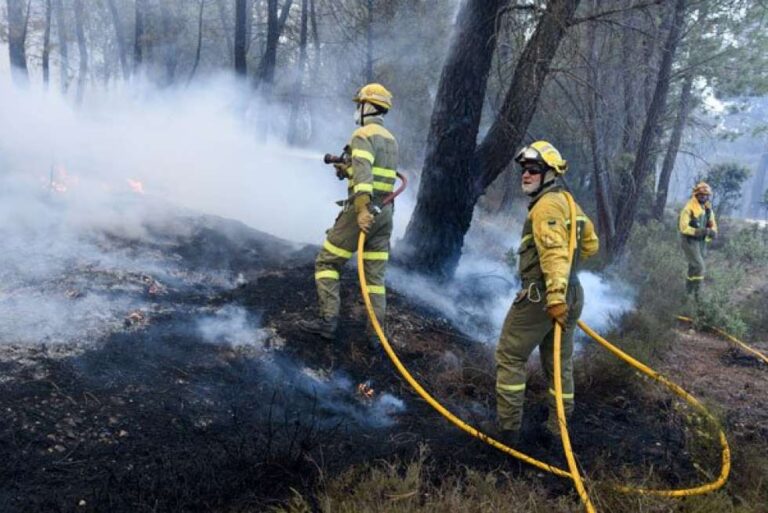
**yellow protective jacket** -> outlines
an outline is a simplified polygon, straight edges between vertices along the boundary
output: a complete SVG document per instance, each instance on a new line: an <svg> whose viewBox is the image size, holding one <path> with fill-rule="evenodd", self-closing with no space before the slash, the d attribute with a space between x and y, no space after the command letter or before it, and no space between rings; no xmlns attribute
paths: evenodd
<svg viewBox="0 0 768 513"><path fill-rule="evenodd" d="M715 215L710 202L707 202L703 207L699 202L694 195L686 204L679 214L679 231L683 236L692 237L696 237L696 230L700 228L709 228L717 234L717 225Z"/></svg>
<svg viewBox="0 0 768 513"><path fill-rule="evenodd" d="M366 118L366 124L355 130L350 141L351 154L351 166L347 171L349 180L348 189L350 199L360 194L369 194L374 197L391 193L394 189L398 159L398 147L396 139L382 124L382 119L377 117Z"/></svg>
<svg viewBox="0 0 768 513"><path fill-rule="evenodd" d="M519 267L520 277L524 287L531 283L543 281L546 291L546 304L552 305L566 302L566 289L569 281L575 279L576 268L572 269L569 263L568 245L570 224L570 213L568 203L561 187L557 186L545 190L532 200L524 227L519 253ZM587 258L597 253L599 249L599 241L592 222L584 213L580 207L576 204L577 233L576 266L580 259Z"/></svg>

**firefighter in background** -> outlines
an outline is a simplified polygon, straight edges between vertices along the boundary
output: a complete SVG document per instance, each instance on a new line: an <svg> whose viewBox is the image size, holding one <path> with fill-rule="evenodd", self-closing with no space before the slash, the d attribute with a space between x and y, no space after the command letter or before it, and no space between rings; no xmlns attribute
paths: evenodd
<svg viewBox="0 0 768 513"><path fill-rule="evenodd" d="M698 302L701 283L704 279L705 271L704 257L706 252L706 246L717 234L717 225L711 202L712 194L711 186L704 182L700 182L692 189L692 196L680 213L679 220L679 230L681 234L681 244L688 263L686 287L687 297L693 294Z"/></svg>
<svg viewBox="0 0 768 513"><path fill-rule="evenodd" d="M576 275L580 259L597 254L599 242L592 222L577 205L577 242L573 262L569 264L568 244L571 216L560 177L566 172L567 164L557 149L547 141L537 141L519 151L514 160L521 166L522 191L531 198L518 252L519 272L522 287L506 316L496 351L497 369L496 395L497 403L497 417L495 431L502 440L513 445L518 442L522 419L526 379L526 363L533 350L539 346L541 363L549 385L549 415L546 427L553 434L560 433L557 419L553 376L554 362L554 321L563 327L562 346L562 380L564 401L567 415L572 414L574 402L573 366L572 360L574 331L583 306L583 290Z"/></svg>
<svg viewBox="0 0 768 513"><path fill-rule="evenodd" d="M355 122L359 127L353 132L349 146L351 159L347 163L335 164L338 177L348 179L348 196L332 228L328 230L323 246L316 259L315 268L315 278L319 303L320 318L312 320L306 320L299 323L300 328L306 332L317 334L328 340L334 340L338 329L340 306L340 274L344 265L356 250L360 230L368 233L363 256L369 292L374 310L379 321L384 326L386 304L385 285L384 281L386 264L389 258L390 238L393 226L393 203L380 207L379 202L394 190L398 160L398 146L395 138L383 125L383 116L392 108L392 94L382 85L373 83L362 87L353 99L356 103ZM376 216L371 212L380 210Z"/></svg>

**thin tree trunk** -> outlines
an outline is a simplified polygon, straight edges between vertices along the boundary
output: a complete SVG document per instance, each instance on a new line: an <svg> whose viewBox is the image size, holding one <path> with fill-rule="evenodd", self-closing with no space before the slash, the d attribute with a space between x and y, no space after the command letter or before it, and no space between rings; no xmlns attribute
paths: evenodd
<svg viewBox="0 0 768 513"><path fill-rule="evenodd" d="M217 9L224 37L227 47L227 55L233 58L234 52L234 48L232 36L228 22L227 11L225 4L225 0L216 0Z"/></svg>
<svg viewBox="0 0 768 513"><path fill-rule="evenodd" d="M188 85L193 79L199 64L201 55L202 43L202 37L203 27L205 0L199 0L200 4L198 16L198 36L195 56L194 63L187 81Z"/></svg>
<svg viewBox="0 0 768 513"><path fill-rule="evenodd" d="M247 75L246 44L246 8L247 0L236 0L235 9L235 26L234 49L234 67L237 74L243 77Z"/></svg>
<svg viewBox="0 0 768 513"><path fill-rule="evenodd" d="M178 53L177 42L177 35L173 17L169 8L169 0L163 0L160 4L163 47L162 51L165 70L165 81L167 85L171 85L175 79L178 62L177 57Z"/></svg>
<svg viewBox="0 0 768 513"><path fill-rule="evenodd" d="M315 0L311 0L310 7L310 17L312 29L313 37L313 43L317 52L319 52L320 46L319 33L318 28L317 17L316 13Z"/></svg>
<svg viewBox="0 0 768 513"><path fill-rule="evenodd" d="M683 133L690 113L690 109L692 94L692 89L694 77L693 73L688 73L685 78L682 87L678 111L670 137L669 144L663 162L656 194L656 199L654 207L654 217L658 220L662 220L667 200L669 185L676 158L680 147Z"/></svg>
<svg viewBox="0 0 768 513"><path fill-rule="evenodd" d="M135 0L135 22L134 45L134 74L139 72L143 64L147 38L146 29L147 0Z"/></svg>
<svg viewBox="0 0 768 513"><path fill-rule="evenodd" d="M62 93L66 93L68 86L68 74L69 68L68 51L68 47L66 35L66 26L63 7L62 0L53 0L53 5L56 17L57 33L59 50L60 70L60 85Z"/></svg>
<svg viewBox="0 0 768 513"><path fill-rule="evenodd" d="M259 80L265 84L269 90L274 80L274 74L276 63L277 46L279 35L279 30L278 7L277 0L268 0L267 7L267 33L265 51L260 65Z"/></svg>
<svg viewBox="0 0 768 513"><path fill-rule="evenodd" d="M374 63L373 50L373 25L374 19L373 14L373 0L367 0L367 13L366 36L366 73L365 80L368 84L374 82L374 76L373 67Z"/></svg>
<svg viewBox="0 0 768 513"><path fill-rule="evenodd" d="M42 57L42 63L43 81L45 89L47 90L49 85L50 77L49 60L50 62L50 36L51 32L52 10L51 0L45 0L45 24Z"/></svg>
<svg viewBox="0 0 768 513"><path fill-rule="evenodd" d="M127 79L130 74L130 69L128 64L127 47L124 27L116 5L115 0L107 0L107 5L112 21L115 33L118 51L118 55L122 73L124 78Z"/></svg>
<svg viewBox="0 0 768 513"><path fill-rule="evenodd" d="M288 141L290 145L295 145L299 139L298 132L299 113L302 103L301 99L302 91L302 85L307 59L308 19L308 0L302 0L301 11L299 53L299 57L293 91L289 127Z"/></svg>
<svg viewBox="0 0 768 513"><path fill-rule="evenodd" d="M671 25L663 48L662 57L655 89L648 111L632 170L632 182L624 200L619 206L616 227L616 235L614 247L615 254L620 254L628 241L630 233L636 217L639 200L655 162L655 155L659 125L664 112L670 85L672 63L677 49L683 24L686 5L686 0L676 0Z"/></svg>
<svg viewBox="0 0 768 513"><path fill-rule="evenodd" d="M88 54L84 28L84 17L83 0L74 0L74 5L75 25L79 56L79 64L77 90L77 95L76 100L78 104L82 103L88 70Z"/></svg>
<svg viewBox="0 0 768 513"><path fill-rule="evenodd" d="M26 20L23 9L24 4L23 0L7 0L8 18L8 32L9 54L13 81L18 85L28 85L28 74L25 45L26 41Z"/></svg>

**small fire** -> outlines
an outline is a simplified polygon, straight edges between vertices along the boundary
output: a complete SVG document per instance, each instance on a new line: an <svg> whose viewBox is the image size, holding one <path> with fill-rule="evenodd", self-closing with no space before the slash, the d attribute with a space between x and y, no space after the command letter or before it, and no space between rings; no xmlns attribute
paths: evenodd
<svg viewBox="0 0 768 513"><path fill-rule="evenodd" d="M142 182L138 180L128 179L127 178L127 182L129 186L132 191L138 194L145 194L144 186Z"/></svg>
<svg viewBox="0 0 768 513"><path fill-rule="evenodd" d="M375 395L375 391L372 387L371 381L368 381L358 384L357 388L358 392L364 399L369 400L373 399L374 395Z"/></svg>
<svg viewBox="0 0 768 513"><path fill-rule="evenodd" d="M58 193L66 193L71 187L77 183L77 178L69 174L64 167L60 165L56 165L51 167L48 185L49 190Z"/></svg>

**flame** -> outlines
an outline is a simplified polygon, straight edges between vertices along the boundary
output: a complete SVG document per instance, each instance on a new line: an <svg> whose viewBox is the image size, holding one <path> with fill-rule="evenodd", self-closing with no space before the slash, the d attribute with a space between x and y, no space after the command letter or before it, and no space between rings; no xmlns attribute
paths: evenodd
<svg viewBox="0 0 768 513"><path fill-rule="evenodd" d="M48 188L52 191L58 193L66 193L74 185L78 182L77 177L70 175L62 165L56 165L51 168L48 184Z"/></svg>
<svg viewBox="0 0 768 513"><path fill-rule="evenodd" d="M129 178L127 182L129 186L132 191L138 194L145 194L144 186L142 182L138 180L134 180Z"/></svg>
<svg viewBox="0 0 768 513"><path fill-rule="evenodd" d="M365 399L369 400L374 397L375 392L371 385L371 381L368 381L358 384L357 389L359 394Z"/></svg>

